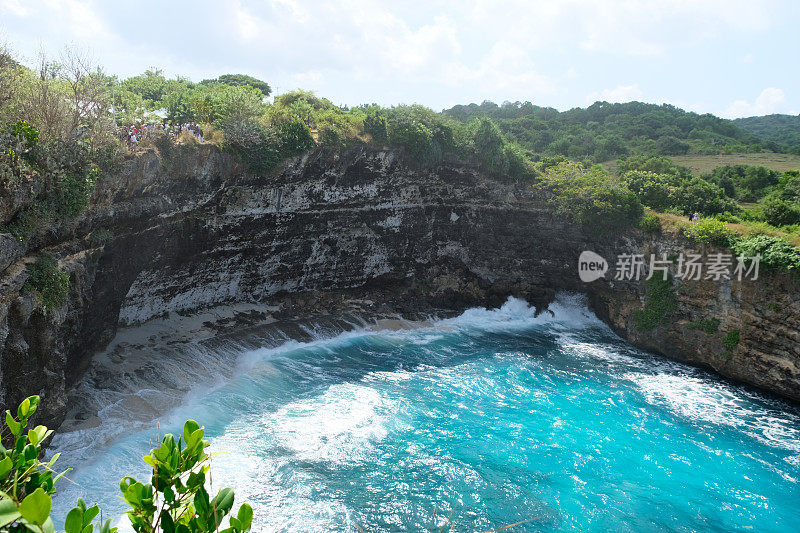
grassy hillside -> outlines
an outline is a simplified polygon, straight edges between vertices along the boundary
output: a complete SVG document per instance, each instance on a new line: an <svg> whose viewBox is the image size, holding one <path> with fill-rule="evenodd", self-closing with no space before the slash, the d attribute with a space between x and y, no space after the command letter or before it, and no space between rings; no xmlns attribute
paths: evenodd
<svg viewBox="0 0 800 533"><path fill-rule="evenodd" d="M772 115L743 118L734 120L735 124L767 143L767 148L774 151L786 151L800 155L800 115L792 115L774 114Z"/></svg>
<svg viewBox="0 0 800 533"><path fill-rule="evenodd" d="M800 169L800 155L766 152L761 153L704 155L694 155L674 156L670 157L676 164L690 168L696 174L703 174L711 172L716 167L732 165L743 165L762 166L780 172Z"/></svg>

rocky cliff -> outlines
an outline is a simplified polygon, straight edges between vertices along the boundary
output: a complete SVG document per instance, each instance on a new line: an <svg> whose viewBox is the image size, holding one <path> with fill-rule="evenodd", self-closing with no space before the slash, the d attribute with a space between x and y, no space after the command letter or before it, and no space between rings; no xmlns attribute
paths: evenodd
<svg viewBox="0 0 800 533"><path fill-rule="evenodd" d="M521 296L543 309L558 290L585 291L599 316L631 342L666 356L715 369L719 373L796 400L800 400L800 295L796 282L780 274L766 275L758 282L676 282L674 311L654 329L641 330L634 315L648 299L644 282L605 280L583 284L577 276L577 258L582 250L592 250L611 260L619 253L671 252L698 247L676 236L649 237L637 230L606 236L553 215L542 196L528 184L497 182L482 175L476 168L453 161L425 171L408 164L400 152L360 148L344 152L323 147L287 163L271 176L253 176L212 146L179 147L164 157L150 150L128 159L120 170L101 179L86 213L40 233L26 246L7 235L0 236L0 404L8 407L30 393L46 396L44 420L56 424L66 411L65 394L97 351L111 339L118 326L141 322L157 316L231 302L275 302L292 294L327 302L335 295L374 295L401 313L412 313L432 306L457 310L469 305L497 305L509 295ZM41 250L53 254L70 276L70 298L62 309L45 311L34 295L22 292L28 265ZM23 185L0 198L0 224L8 221L29 196ZM735 329L739 332L738 346L723 345L723 337ZM694 327L701 320L716 321L717 329Z"/></svg>

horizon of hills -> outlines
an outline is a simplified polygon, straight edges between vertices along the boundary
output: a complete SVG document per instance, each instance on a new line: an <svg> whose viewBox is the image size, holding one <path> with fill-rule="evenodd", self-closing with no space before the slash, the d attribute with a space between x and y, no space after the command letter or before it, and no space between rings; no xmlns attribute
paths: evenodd
<svg viewBox="0 0 800 533"><path fill-rule="evenodd" d="M686 111L670 104L651 104L635 101L624 103L597 102L585 108L578 107L565 111L535 105L529 102L505 102L501 106L489 100L479 104L457 105L442 111L442 115L464 122L481 117L491 118L509 139L518 143L529 152L602 162L629 155L656 155L677 156L690 154L713 155L724 153L746 153L767 151L800 155L800 116L777 114L736 119L724 119L710 113L702 114Z"/></svg>

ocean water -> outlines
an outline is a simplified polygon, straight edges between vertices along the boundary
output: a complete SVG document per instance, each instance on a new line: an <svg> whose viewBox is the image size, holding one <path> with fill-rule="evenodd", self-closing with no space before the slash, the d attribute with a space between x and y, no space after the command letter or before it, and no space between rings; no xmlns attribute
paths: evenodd
<svg viewBox="0 0 800 533"><path fill-rule="evenodd" d="M120 477L131 474L144 481L148 471L142 460L157 433L179 432L183 419L194 418L204 425L213 450L228 452L212 460L213 489L234 486L237 503L250 502L255 510L255 531L357 531L440 531L486 531L525 520L507 531L800 531L800 413L797 408L703 372L632 348L592 316L578 297L562 296L549 313L537 317L524 301L511 299L499 310L472 309L457 317L408 331L354 331L332 338L240 353L232 377L195 390L156 423L127 426L124 419L108 416L98 428L60 435L53 444L64 453L59 463L77 466L55 501L54 513L62 519L77 497L100 503L106 517L119 517L126 508L117 496Z"/></svg>

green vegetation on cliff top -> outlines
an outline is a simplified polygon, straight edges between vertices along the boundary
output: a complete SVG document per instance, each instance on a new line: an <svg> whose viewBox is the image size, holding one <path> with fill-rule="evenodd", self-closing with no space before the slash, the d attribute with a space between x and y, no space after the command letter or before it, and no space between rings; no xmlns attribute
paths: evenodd
<svg viewBox="0 0 800 533"><path fill-rule="evenodd" d="M88 204L95 182L130 156L118 129L149 122L199 123L206 140L237 156L253 174L269 174L287 158L300 155L319 143L345 148L364 144L402 148L410 165L432 168L448 158L479 166L485 174L499 179L529 182L543 191L556 212L596 230L637 225L654 232L662 225L651 218L640 224L644 207L654 212L685 216L695 213L715 220L698 225L686 234L702 242L732 245L734 240L769 235L776 242L800 242L800 172L746 164L724 165L694 171L675 162L677 158L726 157L731 151L763 158L764 148L787 149L793 141L790 134L783 145L762 135L771 122L790 129L783 121L761 121L757 135L719 117L689 113L669 105L595 103L587 108L562 112L524 102L457 106L440 113L418 105L341 107L310 92L297 90L281 94L268 104L269 84L244 74L228 74L196 83L182 77L167 78L157 69L119 81L69 51L58 61L43 61L36 71L7 58L0 65L0 191L33 180L33 201L22 203L16 214L0 223L24 244L33 238L46 222L79 216ZM141 145L152 145L169 161L173 143L198 143L189 133L173 136L160 130L139 134ZM616 164L599 167L595 163L616 158Z"/></svg>

